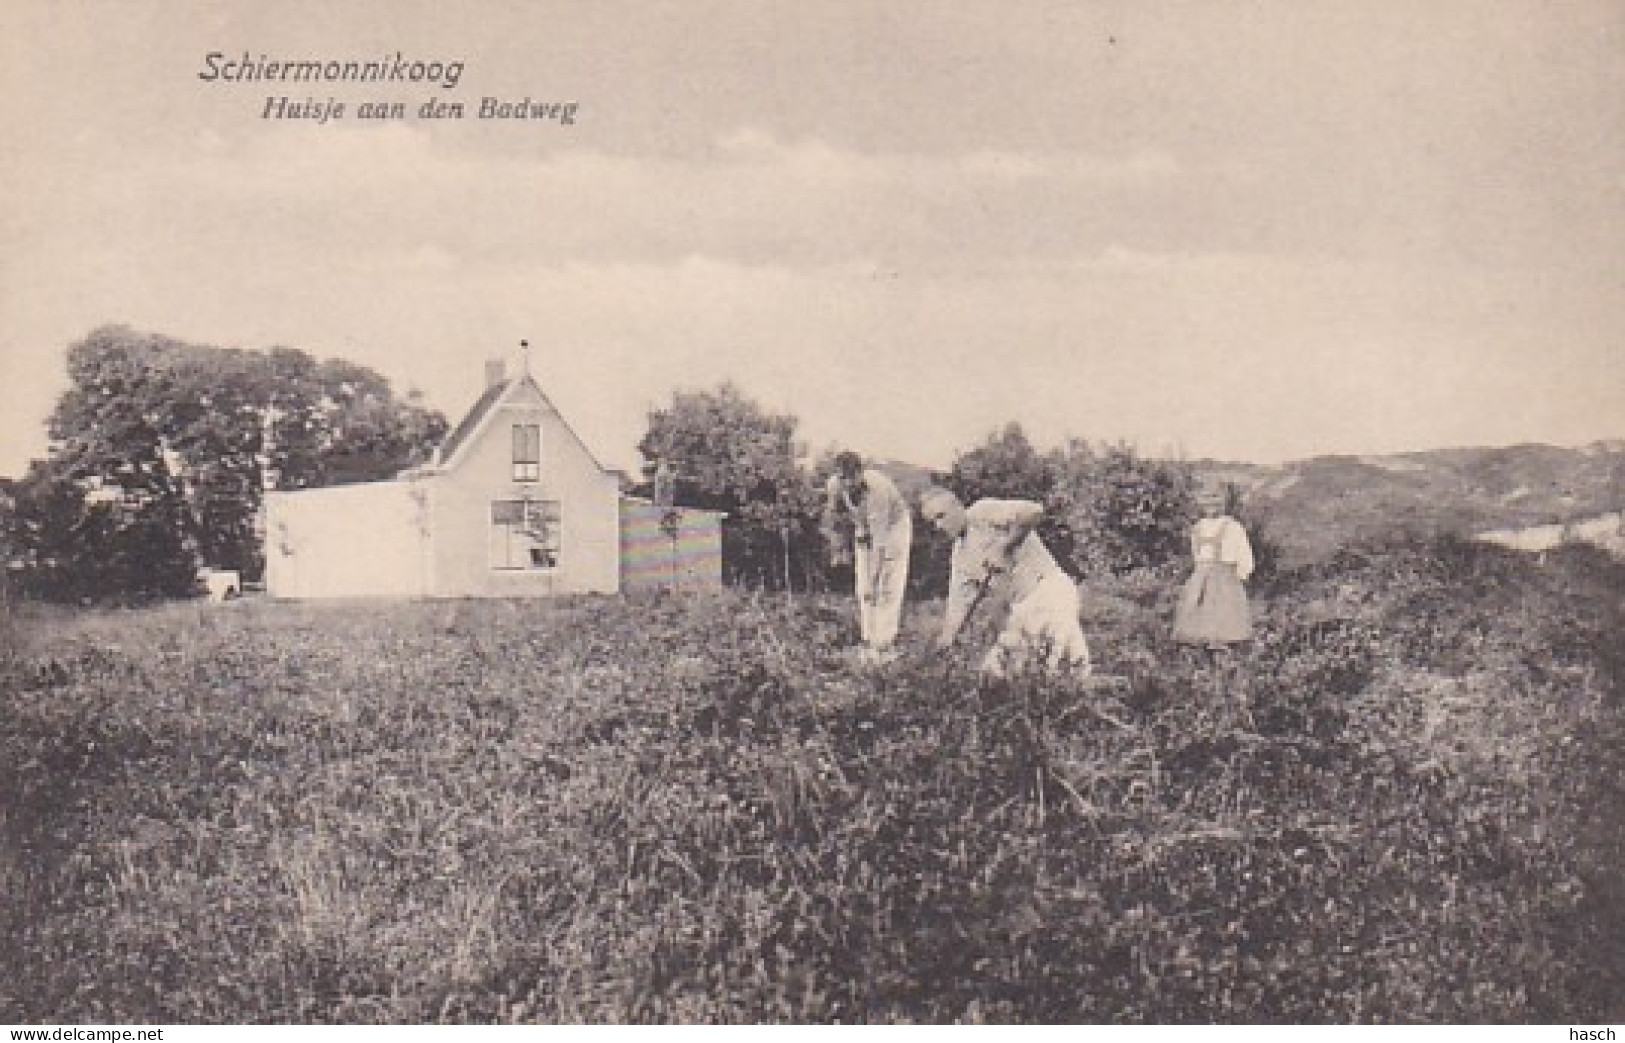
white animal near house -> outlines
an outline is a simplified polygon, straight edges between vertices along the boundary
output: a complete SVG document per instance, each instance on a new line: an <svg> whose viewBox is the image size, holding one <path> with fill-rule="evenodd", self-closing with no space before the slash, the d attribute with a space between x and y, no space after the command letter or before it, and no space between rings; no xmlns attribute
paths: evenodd
<svg viewBox="0 0 1625 1043"><path fill-rule="evenodd" d="M198 575L210 602L222 602L240 595L241 591L240 573L235 570L200 569Z"/></svg>

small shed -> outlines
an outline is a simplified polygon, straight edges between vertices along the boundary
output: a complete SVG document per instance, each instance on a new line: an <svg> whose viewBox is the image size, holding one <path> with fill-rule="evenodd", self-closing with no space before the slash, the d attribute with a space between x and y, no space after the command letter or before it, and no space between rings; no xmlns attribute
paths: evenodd
<svg viewBox="0 0 1625 1043"><path fill-rule="evenodd" d="M722 584L721 528L725 513L706 509L661 506L646 498L622 497L620 541L621 589L628 592L656 589L694 589L719 588Z"/></svg>

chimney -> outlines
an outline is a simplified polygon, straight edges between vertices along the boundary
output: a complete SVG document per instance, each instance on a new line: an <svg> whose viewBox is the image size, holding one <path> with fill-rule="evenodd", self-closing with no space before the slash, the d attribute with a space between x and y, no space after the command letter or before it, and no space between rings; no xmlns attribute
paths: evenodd
<svg viewBox="0 0 1625 1043"><path fill-rule="evenodd" d="M485 386L488 390L502 384L505 379L505 371L504 362L499 359L488 359L485 364Z"/></svg>

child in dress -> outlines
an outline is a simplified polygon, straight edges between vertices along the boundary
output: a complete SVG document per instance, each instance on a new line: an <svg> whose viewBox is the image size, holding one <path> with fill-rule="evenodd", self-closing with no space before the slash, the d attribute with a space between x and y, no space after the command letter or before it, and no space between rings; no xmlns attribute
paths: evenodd
<svg viewBox="0 0 1625 1043"><path fill-rule="evenodd" d="M1194 571L1184 586L1175 614L1174 637L1183 642L1218 648L1251 638L1250 610L1244 584L1254 570L1254 556L1244 527L1225 512L1225 494L1217 488L1205 488L1197 497L1203 516L1193 524L1190 535Z"/></svg>

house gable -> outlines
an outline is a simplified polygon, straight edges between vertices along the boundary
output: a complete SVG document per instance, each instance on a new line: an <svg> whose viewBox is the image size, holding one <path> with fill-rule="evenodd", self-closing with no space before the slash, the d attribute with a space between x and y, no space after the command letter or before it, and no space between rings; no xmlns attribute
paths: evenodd
<svg viewBox="0 0 1625 1043"><path fill-rule="evenodd" d="M577 591L613 591L618 589L618 480L605 470L529 374L493 384L442 445L435 467L434 541L436 591L451 596L526 596Z"/></svg>
<svg viewBox="0 0 1625 1043"><path fill-rule="evenodd" d="M606 478L614 478L613 473L606 470L553 404L529 373L488 387L468 413L441 445L436 456L437 468L442 471L452 471L463 465L471 454L473 446L489 438L508 439L508 426L497 421L505 415L511 418L527 415L544 424L555 440L560 434L571 443L571 447Z"/></svg>

